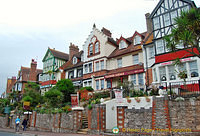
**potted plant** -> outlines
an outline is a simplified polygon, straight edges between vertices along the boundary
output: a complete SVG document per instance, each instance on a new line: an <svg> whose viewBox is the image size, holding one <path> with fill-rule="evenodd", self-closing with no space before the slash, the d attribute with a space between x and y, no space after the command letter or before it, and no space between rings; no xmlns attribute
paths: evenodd
<svg viewBox="0 0 200 136"><path fill-rule="evenodd" d="M150 102L152 100L147 96L145 96L146 102Z"/></svg>
<svg viewBox="0 0 200 136"><path fill-rule="evenodd" d="M128 103L131 103L131 100L129 96L127 97L126 98Z"/></svg>
<svg viewBox="0 0 200 136"><path fill-rule="evenodd" d="M141 101L139 97L135 97L136 102L139 103Z"/></svg>

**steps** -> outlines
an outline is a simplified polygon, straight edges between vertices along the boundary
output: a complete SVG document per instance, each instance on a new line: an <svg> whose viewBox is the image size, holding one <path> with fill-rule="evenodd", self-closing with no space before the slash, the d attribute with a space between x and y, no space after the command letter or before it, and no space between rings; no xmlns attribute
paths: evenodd
<svg viewBox="0 0 200 136"><path fill-rule="evenodd" d="M84 128L86 129L79 129L77 132L77 134L82 134L87 135L88 131L88 128Z"/></svg>
<svg viewBox="0 0 200 136"><path fill-rule="evenodd" d="M82 128L88 128L88 119L84 113L82 116Z"/></svg>
<svg viewBox="0 0 200 136"><path fill-rule="evenodd" d="M87 135L88 131L88 119L86 115L86 114L83 113L82 118L82 123L81 130L80 128L77 132L77 134L80 134Z"/></svg>

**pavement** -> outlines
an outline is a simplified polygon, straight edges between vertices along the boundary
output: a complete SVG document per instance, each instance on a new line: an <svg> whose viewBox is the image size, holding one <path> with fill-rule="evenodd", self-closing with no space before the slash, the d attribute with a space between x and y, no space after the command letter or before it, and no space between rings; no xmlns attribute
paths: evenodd
<svg viewBox="0 0 200 136"><path fill-rule="evenodd" d="M23 136L87 136L82 134L65 133L59 133L49 132L35 131L29 130L25 131L21 130L18 132L14 132L16 131L12 128L0 128L0 131L3 132L7 132L12 133L19 134ZM87 135L88 136L98 136L96 135Z"/></svg>

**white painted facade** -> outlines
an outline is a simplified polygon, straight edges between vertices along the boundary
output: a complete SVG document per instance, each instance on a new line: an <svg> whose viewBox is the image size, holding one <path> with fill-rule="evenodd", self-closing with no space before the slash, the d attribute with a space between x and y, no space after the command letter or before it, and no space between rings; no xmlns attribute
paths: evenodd
<svg viewBox="0 0 200 136"><path fill-rule="evenodd" d="M123 98L123 103L117 103L117 101L118 100L114 99L101 103L106 105L106 129L108 130L112 130L113 127L117 126L117 106L125 106L129 108L127 109L133 109L131 108L140 109L142 108L149 109L152 107L152 97L148 97L150 98L150 102L147 102L145 97L140 97L140 101L141 100L138 104L138 102L136 102L135 98L129 98L131 99L131 103L128 103L126 98Z"/></svg>

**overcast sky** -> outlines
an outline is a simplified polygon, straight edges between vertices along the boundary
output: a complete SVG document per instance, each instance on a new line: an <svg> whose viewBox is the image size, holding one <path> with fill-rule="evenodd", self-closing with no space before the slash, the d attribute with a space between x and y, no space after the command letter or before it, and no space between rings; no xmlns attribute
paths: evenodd
<svg viewBox="0 0 200 136"><path fill-rule="evenodd" d="M21 66L30 67L30 63L32 58L37 60L38 64L38 68L42 68L42 60L48 48L49 47L64 52L68 53L68 48L71 42L78 46L81 50L84 42L92 29L94 22L99 30L103 27L109 29L112 33L114 38L119 38L121 35L125 37L132 36L135 31L142 32L146 31L145 13L151 13L159 1L160 0L0 0L0 55L1 59L0 64L0 94L4 92L6 88L7 79L8 77L17 76L17 73ZM198 8L200 5L200 0L194 0Z"/></svg>

